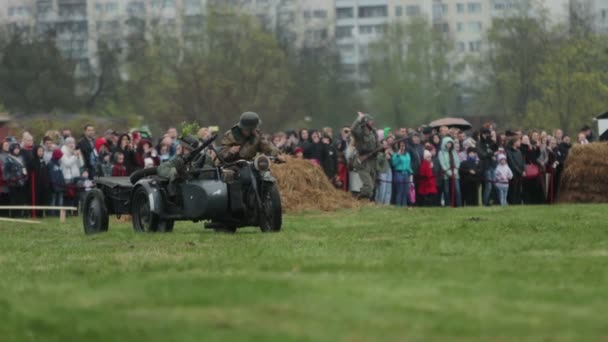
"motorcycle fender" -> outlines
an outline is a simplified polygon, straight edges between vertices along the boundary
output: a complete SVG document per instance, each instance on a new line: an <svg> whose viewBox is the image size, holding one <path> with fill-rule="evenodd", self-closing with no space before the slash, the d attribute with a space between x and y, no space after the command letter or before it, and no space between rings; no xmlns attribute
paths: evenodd
<svg viewBox="0 0 608 342"><path fill-rule="evenodd" d="M265 182L276 183L276 179L271 173L267 171L262 174L262 181Z"/></svg>
<svg viewBox="0 0 608 342"><path fill-rule="evenodd" d="M159 215L163 215L163 204L162 195L158 188L152 185L148 182L140 182L136 187L143 187L146 191L148 195L148 199L150 204L150 210L154 213Z"/></svg>

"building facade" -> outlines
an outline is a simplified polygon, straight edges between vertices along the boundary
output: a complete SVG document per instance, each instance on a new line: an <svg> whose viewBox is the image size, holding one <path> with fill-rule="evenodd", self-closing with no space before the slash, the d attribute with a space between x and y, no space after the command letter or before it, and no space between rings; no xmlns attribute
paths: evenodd
<svg viewBox="0 0 608 342"><path fill-rule="evenodd" d="M343 71L349 77L357 81L364 87L369 81L368 71L369 47L371 43L381 38L390 23L396 21L405 21L411 18L419 16L426 17L430 22L432 5L430 1L422 0L335 0L335 39L340 55Z"/></svg>

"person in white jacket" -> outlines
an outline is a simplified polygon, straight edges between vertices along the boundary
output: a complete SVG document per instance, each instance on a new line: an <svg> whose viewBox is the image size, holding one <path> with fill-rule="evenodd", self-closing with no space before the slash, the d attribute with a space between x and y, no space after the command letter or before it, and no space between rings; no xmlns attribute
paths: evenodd
<svg viewBox="0 0 608 342"><path fill-rule="evenodd" d="M511 170L508 165L506 156L503 154L499 154L497 159L498 161L498 165L495 171L496 187L499 193L500 204L503 206L507 206L507 197L509 186L509 181L513 178L513 174Z"/></svg>
<svg viewBox="0 0 608 342"><path fill-rule="evenodd" d="M66 184L70 184L77 178L81 176L81 169L84 165L84 161L82 156L79 150L76 150L76 144L74 138L70 137L65 140L65 144L61 149L63 156L60 161L61 170L62 170Z"/></svg>

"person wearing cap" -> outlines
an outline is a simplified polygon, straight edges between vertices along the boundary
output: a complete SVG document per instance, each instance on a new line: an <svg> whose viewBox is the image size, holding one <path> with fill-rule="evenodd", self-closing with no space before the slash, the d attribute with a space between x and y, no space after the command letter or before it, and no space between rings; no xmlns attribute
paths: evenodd
<svg viewBox="0 0 608 342"><path fill-rule="evenodd" d="M354 145L357 153L351 160L351 166L357 173L362 183L359 193L359 199L367 200L371 199L374 193L377 169L377 155L376 150L380 147L374 125L374 120L373 116L359 112L357 118L351 127L351 134L354 140ZM368 156L365 160L361 161L360 157Z"/></svg>
<svg viewBox="0 0 608 342"><path fill-rule="evenodd" d="M258 114L251 112L244 112L240 118L239 123L224 133L221 142L221 147L219 155L225 162L232 162L240 159L251 160L259 153L267 154L279 157L279 152L268 139L263 136L258 128L261 122Z"/></svg>
<svg viewBox="0 0 608 342"><path fill-rule="evenodd" d="M460 181L463 204L465 206L478 206L479 204L478 195L481 178L481 171L479 165L479 160L477 154L477 149L474 147L469 145L465 152L466 158L461 161L459 173L460 175Z"/></svg>

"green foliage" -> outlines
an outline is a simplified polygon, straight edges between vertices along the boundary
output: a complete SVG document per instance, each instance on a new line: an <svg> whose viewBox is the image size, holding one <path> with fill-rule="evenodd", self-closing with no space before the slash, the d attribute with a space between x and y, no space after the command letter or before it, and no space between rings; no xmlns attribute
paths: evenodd
<svg viewBox="0 0 608 342"><path fill-rule="evenodd" d="M395 125L418 125L429 122L433 118L449 115L455 111L457 94L456 83L456 72L460 66L451 67L449 57L453 50L453 43L442 34L435 31L427 21L421 18L416 18L407 23L396 23L389 26L383 39L370 47L371 101L374 109L385 122Z"/></svg>
<svg viewBox="0 0 608 342"><path fill-rule="evenodd" d="M46 38L30 41L17 34L9 37L8 42L4 43L0 55L0 99L8 110L15 112L31 113L38 112L49 112L54 109L73 110L79 106L79 99L74 95L75 83L73 75L74 65L63 57L52 40Z"/></svg>
<svg viewBox="0 0 608 342"><path fill-rule="evenodd" d="M211 9L210 15L200 25L201 29L188 35L183 45L160 30L154 31L152 39L139 42L138 50L133 50L127 60L130 77L126 89L134 111L143 115L148 120L161 127L182 121L196 120L206 124L228 126L233 124L240 113L249 110L260 112L265 123L277 126L281 119L279 109L285 98L290 82L285 56L272 36L262 30L254 18L225 10Z"/></svg>
<svg viewBox="0 0 608 342"><path fill-rule="evenodd" d="M81 218L69 219L66 225L53 218L36 225L0 223L2 238L0 242L0 332L4 341L249 341L253 339L268 341L444 341L448 340L467 341L600 341L608 337L606 287L608 278L605 218L606 205L574 205L495 208L434 209L368 208L363 210L285 216L283 232L263 235L258 229L247 229L230 236L202 230L202 223L177 222L173 234L135 234L130 226L111 217L109 233L85 237Z"/></svg>
<svg viewBox="0 0 608 342"><path fill-rule="evenodd" d="M350 124L357 111L361 111L363 107L361 97L358 93L355 82L344 77L341 68L335 46L328 45L312 48L302 48L289 58L290 74L293 80L286 100L283 106L283 110L288 116L282 126L291 128L306 127L340 126L346 123ZM311 121L307 123L302 122L308 116Z"/></svg>
<svg viewBox="0 0 608 342"><path fill-rule="evenodd" d="M477 102L473 110L474 114L488 114L495 119L506 123L521 124L527 114L528 103L539 96L539 90L535 81L542 65L549 53L549 47L553 38L554 34L550 29L543 8L531 2L522 2L513 12L502 18L495 18L492 23L492 27L487 31L487 48L479 61L473 63L475 72L480 76L476 80Z"/></svg>
<svg viewBox="0 0 608 342"><path fill-rule="evenodd" d="M180 131L182 136L192 135L196 136L201 127L198 122L195 121L191 122L184 122L186 121L182 122L181 126L179 130Z"/></svg>
<svg viewBox="0 0 608 342"><path fill-rule="evenodd" d="M528 108L527 124L539 127L551 122L573 135L584 125L589 123L598 114L607 109L605 100L608 96L608 72L606 68L608 57L605 51L608 46L604 38L591 36L583 37L572 36L553 46L546 61L541 65L539 74L535 81L535 85L540 91L538 98L531 102Z"/></svg>

